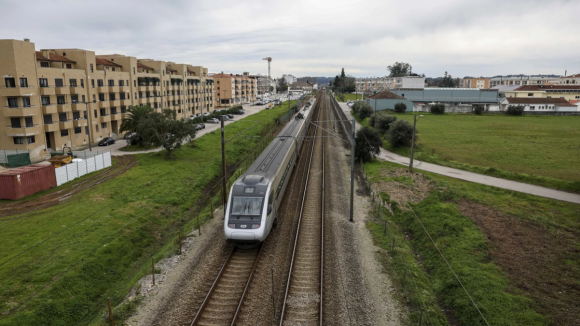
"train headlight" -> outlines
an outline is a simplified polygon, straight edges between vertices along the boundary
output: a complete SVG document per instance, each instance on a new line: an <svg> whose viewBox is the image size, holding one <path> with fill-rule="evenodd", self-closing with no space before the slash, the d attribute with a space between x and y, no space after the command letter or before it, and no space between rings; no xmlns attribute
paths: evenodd
<svg viewBox="0 0 580 326"><path fill-rule="evenodd" d="M252 224L252 229L257 229L261 226L259 224Z"/></svg>

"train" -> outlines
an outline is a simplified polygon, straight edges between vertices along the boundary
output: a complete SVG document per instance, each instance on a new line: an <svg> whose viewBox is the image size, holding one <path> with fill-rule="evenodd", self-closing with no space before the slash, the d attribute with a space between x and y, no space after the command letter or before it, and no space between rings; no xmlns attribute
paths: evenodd
<svg viewBox="0 0 580 326"><path fill-rule="evenodd" d="M260 244L267 238L272 228L276 225L281 202L287 186L289 178L296 165L297 159L305 138L308 127L311 121L315 105L316 99L312 98L303 106L295 116L263 151L247 170L231 186L228 197L224 222L224 236L228 242L234 242L239 248L250 248Z"/></svg>

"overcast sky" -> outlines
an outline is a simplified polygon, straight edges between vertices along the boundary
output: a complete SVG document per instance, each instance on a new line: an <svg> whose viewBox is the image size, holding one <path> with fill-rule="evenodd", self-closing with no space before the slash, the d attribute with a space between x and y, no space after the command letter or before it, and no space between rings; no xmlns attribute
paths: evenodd
<svg viewBox="0 0 580 326"><path fill-rule="evenodd" d="M118 53L143 58L152 58L208 67L210 72L225 72L240 73L244 71L267 74L267 63L261 59L268 56L272 57L272 76L277 77L287 72L296 76L335 76L343 66L347 74L358 77L388 75L387 66L397 61L410 62L414 72L433 77L442 76L446 70L454 77L508 74L549 74L580 73L580 0L511 0L461 1L457 0L359 1L326 0L310 1L213 0L207 1L194 0L86 1L72 0L66 1L0 0L1 23L0 38L15 39L30 38L37 48L81 48L104 54Z"/></svg>

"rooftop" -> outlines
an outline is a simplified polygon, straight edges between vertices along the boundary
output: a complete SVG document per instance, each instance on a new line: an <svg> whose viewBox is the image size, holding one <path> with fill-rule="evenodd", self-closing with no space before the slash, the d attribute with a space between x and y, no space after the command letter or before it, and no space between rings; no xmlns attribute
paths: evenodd
<svg viewBox="0 0 580 326"><path fill-rule="evenodd" d="M147 69L154 70L154 69L148 66L144 65L140 63L137 63L137 68L142 69Z"/></svg>
<svg viewBox="0 0 580 326"><path fill-rule="evenodd" d="M530 85L528 86L522 86L518 88L515 89L515 91L531 91L552 90L580 90L580 85Z"/></svg>
<svg viewBox="0 0 580 326"><path fill-rule="evenodd" d="M100 58L96 57L98 58L95 58L97 66L98 65L110 66L117 67L122 67L122 66L106 59Z"/></svg>
<svg viewBox="0 0 580 326"><path fill-rule="evenodd" d="M389 91L383 91L371 96L370 96L366 98L373 99L403 99L405 98Z"/></svg>
<svg viewBox="0 0 580 326"><path fill-rule="evenodd" d="M75 63L75 61L70 60L63 56L54 53L48 52L49 57L44 57L42 51L36 51L36 59L38 60L45 61L60 62Z"/></svg>
<svg viewBox="0 0 580 326"><path fill-rule="evenodd" d="M572 104L565 99L563 98L533 98L511 97L509 98L504 98L511 104L554 104L560 106L577 106L573 104Z"/></svg>

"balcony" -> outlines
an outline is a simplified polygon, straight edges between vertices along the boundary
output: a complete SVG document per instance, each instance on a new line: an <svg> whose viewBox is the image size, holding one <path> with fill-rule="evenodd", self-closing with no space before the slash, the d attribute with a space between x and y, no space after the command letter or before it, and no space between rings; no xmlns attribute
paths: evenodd
<svg viewBox="0 0 580 326"><path fill-rule="evenodd" d="M111 93L115 93L119 92L119 86L109 86L108 88L108 92Z"/></svg>
<svg viewBox="0 0 580 326"><path fill-rule="evenodd" d="M87 126L87 120L84 118L78 118L80 119L73 120L73 126L76 127L80 127Z"/></svg>
<svg viewBox="0 0 580 326"><path fill-rule="evenodd" d="M14 97L15 96L29 96L33 95L34 87L31 86L27 87L21 87L17 86L19 87L0 87L0 96Z"/></svg>
<svg viewBox="0 0 580 326"><path fill-rule="evenodd" d="M44 125L44 131L47 132L54 132L59 130L59 123L55 122L54 122L47 124L46 122Z"/></svg>
<svg viewBox="0 0 580 326"><path fill-rule="evenodd" d="M55 88L53 87L40 87L40 94L43 95L55 95Z"/></svg>
<svg viewBox="0 0 580 326"><path fill-rule="evenodd" d="M32 116L38 113L37 112L36 106L20 107L13 107L5 106L3 112L4 116L7 117L21 117Z"/></svg>
<svg viewBox="0 0 580 326"><path fill-rule="evenodd" d="M70 88L64 86L62 87L55 87L55 93L58 95L69 95L70 93Z"/></svg>
<svg viewBox="0 0 580 326"><path fill-rule="evenodd" d="M130 87L126 85L122 85L124 86L118 86L119 92L128 92L130 89Z"/></svg>
<svg viewBox="0 0 580 326"><path fill-rule="evenodd" d="M112 107L119 106L121 102L121 101L117 99L115 100L109 100L109 105Z"/></svg>
<svg viewBox="0 0 580 326"><path fill-rule="evenodd" d="M52 114L57 113L57 108L56 104L49 104L47 105L42 105L42 111L44 115L48 114Z"/></svg>
<svg viewBox="0 0 580 326"><path fill-rule="evenodd" d="M71 129L73 126L73 122L71 120L67 120L65 121L59 121L59 129Z"/></svg>
<svg viewBox="0 0 580 326"><path fill-rule="evenodd" d="M138 100L138 104L141 105L147 104L147 98L143 97L144 98L139 98Z"/></svg>
<svg viewBox="0 0 580 326"><path fill-rule="evenodd" d="M105 108L109 107L109 102L107 101L99 101L99 108Z"/></svg>
<svg viewBox="0 0 580 326"><path fill-rule="evenodd" d="M109 90L108 86L97 86L97 92L100 93L108 93L108 88Z"/></svg>
<svg viewBox="0 0 580 326"><path fill-rule="evenodd" d="M73 102L71 105L72 111L78 111L86 109L86 105L84 103L78 102Z"/></svg>
<svg viewBox="0 0 580 326"><path fill-rule="evenodd" d="M111 116L109 115L101 115L99 118L99 120L101 123L106 122L110 122L111 120Z"/></svg>
<svg viewBox="0 0 580 326"><path fill-rule="evenodd" d="M132 104L130 99L121 99L120 101L119 99L120 105L125 106L131 105Z"/></svg>
<svg viewBox="0 0 580 326"><path fill-rule="evenodd" d="M110 120L120 120L122 119L122 115L121 113L117 113L115 114L111 114L110 116Z"/></svg>
<svg viewBox="0 0 580 326"><path fill-rule="evenodd" d="M84 88L82 88L78 86L70 86L69 91L70 89L70 94L83 94L85 93Z"/></svg>
<svg viewBox="0 0 580 326"><path fill-rule="evenodd" d="M57 104L57 110L59 113L70 112L72 111L70 103L64 103L62 104Z"/></svg>
<svg viewBox="0 0 580 326"><path fill-rule="evenodd" d="M34 124L36 125L25 126L17 128L15 128L11 126L7 126L6 128L6 132L7 136L32 136L40 133L41 129L38 124Z"/></svg>

